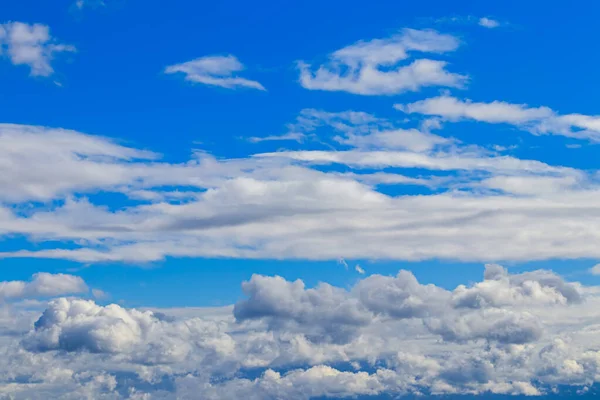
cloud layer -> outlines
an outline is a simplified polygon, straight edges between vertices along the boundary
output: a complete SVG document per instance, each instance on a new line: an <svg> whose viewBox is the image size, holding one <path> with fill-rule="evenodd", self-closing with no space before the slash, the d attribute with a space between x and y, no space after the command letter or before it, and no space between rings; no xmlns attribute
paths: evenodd
<svg viewBox="0 0 600 400"><path fill-rule="evenodd" d="M197 309L181 314L167 309L154 311L130 309L114 304L101 306L88 299L60 298L50 301L44 311L20 311L14 302L10 320L0 319L0 324L25 322L20 331L8 333L0 328L0 387L3 394L18 398L149 398L166 399L188 397L215 399L235 399L242 395L254 399L287 398L309 399L314 397L337 398L377 395L497 393L535 395L550 392L558 385L589 389L598 378L600 363L597 323L600 289L566 281L550 271L542 270L512 275L498 265L487 265L483 281L451 290L419 283L409 271L401 271L395 276L370 275L347 290L323 283L310 289L301 281L290 282L280 277L255 275L242 286L247 298L216 313ZM26 321L35 321L29 329Z"/></svg>
<svg viewBox="0 0 600 400"><path fill-rule="evenodd" d="M0 125L0 156L7 161L0 166L0 235L18 235L32 240L52 243L51 248L0 253L1 257L63 258L83 262L150 262L169 257L204 257L346 259L366 258L420 260L435 258L493 262L508 260L538 260L554 258L598 257L597 208L597 173L589 171L517 158L493 149L471 145L438 134L442 124L428 119L415 126L408 126L360 112L348 111L340 113L306 110L287 128L305 137L307 149L251 154L246 158L220 159L205 152L195 152L186 163L167 163L156 152L124 146L110 139L62 129L5 124ZM128 199L126 206L104 203L101 197L87 197L99 193L118 193ZM407 185L423 188L423 196L404 193ZM394 188L395 193L384 192L383 188Z"/></svg>

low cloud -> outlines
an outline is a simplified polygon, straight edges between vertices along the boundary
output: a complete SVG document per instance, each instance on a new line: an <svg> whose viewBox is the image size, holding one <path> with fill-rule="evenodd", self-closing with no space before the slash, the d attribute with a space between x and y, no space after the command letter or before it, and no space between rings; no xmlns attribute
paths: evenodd
<svg viewBox="0 0 600 400"><path fill-rule="evenodd" d="M323 283L314 288L307 288L302 281L289 282L282 278L256 275L242 285L247 297L232 308L216 310L136 310L114 305L100 306L89 300L60 298L51 301L30 330L8 336L0 329L0 380L11 383L2 390L18 398L37 398L35 392L58 398L67 392L94 397L127 398L133 394L167 399L200 396L207 399L238 398L242 392L251 399L333 397L342 398L372 395L465 394L514 394L537 395L548 392L556 385L590 385L600 368L597 333L587 320L597 318L600 302L597 288L566 281L547 270L510 274L502 266L487 266L483 281L451 290L419 283L409 271L401 271L394 277L373 275L360 280L348 290ZM494 281L506 285L493 300L487 299L472 307L453 301L467 290L482 290L484 283ZM37 315L34 310L25 315L13 314L11 323ZM524 289L538 285L548 291L545 295ZM562 295L563 301L549 301L550 289L557 300ZM10 380L18 373L19 384Z"/></svg>

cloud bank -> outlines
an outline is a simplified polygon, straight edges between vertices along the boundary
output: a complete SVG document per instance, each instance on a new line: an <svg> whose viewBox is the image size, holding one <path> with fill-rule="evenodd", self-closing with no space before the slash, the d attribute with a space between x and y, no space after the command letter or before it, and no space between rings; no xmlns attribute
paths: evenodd
<svg viewBox="0 0 600 400"><path fill-rule="evenodd" d="M153 311L132 309L113 304L103 306L86 299L58 298L50 301L43 311L16 312L20 299L14 299L10 322L0 319L1 324L32 320L32 327L8 334L0 329L0 392L13 398L150 398L166 399L198 396L209 399L234 399L243 394L253 399L288 398L352 398L377 395L460 394L512 394L535 395L550 393L557 385L592 391L600 369L597 324L600 288L567 281L546 269L514 275L497 265L487 265L482 281L450 290L420 283L409 271L401 271L395 276L370 275L346 289L324 284L308 289L302 281L289 282L280 277L256 275L242 285L246 298L218 312L196 309L183 315L166 309Z"/></svg>

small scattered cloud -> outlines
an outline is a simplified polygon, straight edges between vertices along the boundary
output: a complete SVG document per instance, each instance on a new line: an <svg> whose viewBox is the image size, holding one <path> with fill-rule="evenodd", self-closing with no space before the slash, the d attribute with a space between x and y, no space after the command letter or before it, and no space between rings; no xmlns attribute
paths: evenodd
<svg viewBox="0 0 600 400"><path fill-rule="evenodd" d="M600 264L598 264L589 269L589 272L593 275L600 275Z"/></svg>
<svg viewBox="0 0 600 400"><path fill-rule="evenodd" d="M47 25L39 24L29 24L21 22L9 22L0 25L0 54L7 58L14 65L25 65L29 67L31 76L42 76L46 77L52 75L54 71L51 63L57 54L76 51L75 47L71 45L60 43L50 35L50 30Z"/></svg>
<svg viewBox="0 0 600 400"><path fill-rule="evenodd" d="M181 73L185 75L185 80L197 83L229 89L247 88L265 91L265 87L257 81L251 80L234 75L244 70L244 65L233 55L225 56L210 56L202 57L186 62L165 67L165 74L177 74Z"/></svg>
<svg viewBox="0 0 600 400"><path fill-rule="evenodd" d="M342 265L347 270L349 269L349 265L347 263L343 258L339 258L338 260L338 264Z"/></svg>
<svg viewBox="0 0 600 400"><path fill-rule="evenodd" d="M454 16L438 18L434 20L436 23L445 24L470 25L478 25L490 29L499 27L505 24L498 21L494 19L487 17L478 17L471 15L465 16Z"/></svg>
<svg viewBox="0 0 600 400"><path fill-rule="evenodd" d="M365 274L365 270L359 265L357 264L355 267L355 271L359 273L360 274Z"/></svg>
<svg viewBox="0 0 600 400"><path fill-rule="evenodd" d="M479 19L478 24L481 26L488 28L496 28L500 26L500 23L497 21L496 20L485 17L483 17Z"/></svg>
<svg viewBox="0 0 600 400"><path fill-rule="evenodd" d="M281 135L273 135L261 137L251 137L246 140L252 143L257 143L269 141L290 141L301 142L307 137L304 134L296 132L291 132Z"/></svg>

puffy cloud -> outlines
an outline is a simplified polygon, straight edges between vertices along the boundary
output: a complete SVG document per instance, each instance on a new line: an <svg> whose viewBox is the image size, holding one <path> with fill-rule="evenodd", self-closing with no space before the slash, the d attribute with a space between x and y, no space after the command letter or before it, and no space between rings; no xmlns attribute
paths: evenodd
<svg viewBox="0 0 600 400"><path fill-rule="evenodd" d="M523 344L536 341L540 338L543 332L542 326L532 315L525 313L516 313L508 311L490 309L456 316L427 319L426 324L431 332L440 335L444 340L449 341L463 342L473 340L483 340L495 342L502 344Z"/></svg>
<svg viewBox="0 0 600 400"><path fill-rule="evenodd" d="M254 380L242 379L230 381L210 388L206 398L213 399L235 399L242 396L251 399L283 398L308 399L317 397L334 398L355 397L359 395L376 395L382 392L386 385L383 381L387 375L392 375L393 371L386 375L387 371L381 370L374 374L370 374L366 372L350 372L340 371L332 367L320 365L304 370L294 370L284 374L268 369L261 377ZM187 393L191 394L197 389L192 380L191 390Z"/></svg>
<svg viewBox="0 0 600 400"><path fill-rule="evenodd" d="M165 74L184 73L186 80L193 82L230 89L236 89L242 87L261 90L266 90L259 82L239 77L233 74L244 70L244 65L233 55L225 56L208 56L202 57L186 62L169 66L165 68Z"/></svg>
<svg viewBox="0 0 600 400"><path fill-rule="evenodd" d="M70 294L79 294L87 292L89 290L83 279L77 276L65 274L53 274L41 272L33 275L32 280L28 282L24 281L4 281L0 282L0 300L8 300L43 297L52 297Z"/></svg>
<svg viewBox="0 0 600 400"><path fill-rule="evenodd" d="M324 336L338 343L346 343L365 332L365 327L378 321L377 316L389 317L394 320L411 319L422 320L428 330L447 341L462 342L479 339L505 344L522 344L539 340L543 330L540 321L533 315L527 312L506 310L505 307L519 307L527 305L544 306L578 304L582 302L582 289L577 284L566 282L556 275L548 271L535 271L510 276L502 266L490 265L486 267L485 280L468 288L462 284L451 292L431 284L422 286L409 271L400 271L396 277L373 275L360 280L349 292L323 283L314 289L306 289L302 281L289 282L280 277L267 277L256 275L242 285L244 291L248 298L236 304L234 314L238 321L255 320L266 320L270 329L277 331L289 331L300 332L318 343Z"/></svg>
<svg viewBox="0 0 600 400"><path fill-rule="evenodd" d="M432 30L423 30L405 29L401 33L385 39L375 39L368 41L361 41L336 51L330 55L330 61L313 72L311 66L305 63L300 63L300 83L304 88L312 90L341 91L364 95L389 95L409 91L416 91L425 86L436 86L459 87L465 83L467 77L446 71L446 62L428 59L417 59L406 65L397 65L401 61L406 60L411 52L434 53L441 53L453 51L459 46L459 41L453 36L441 34Z"/></svg>
<svg viewBox="0 0 600 400"><path fill-rule="evenodd" d="M424 318L447 311L451 293L434 285L421 285L409 271L400 271L396 277L373 275L361 280L349 291L323 283L314 288L307 289L301 280L290 282L280 277L271 277L255 275L248 281L242 284L242 289L248 298L237 303L234 308L234 315L239 322L258 320L266 321L269 329L279 332L300 332L314 342L330 341L334 343L348 343L361 333L380 316L398 319Z"/></svg>
<svg viewBox="0 0 600 400"><path fill-rule="evenodd" d="M304 331L313 340L330 339L337 342L345 342L349 340L358 327L368 324L373 316L355 299L349 298L346 291L323 283L314 289L306 289L302 281L289 282L280 277L269 277L254 275L251 280L242 284L243 291L249 298L236 304L234 310L234 315L238 321L263 318L268 320L272 328Z"/></svg>
<svg viewBox="0 0 600 400"><path fill-rule="evenodd" d="M29 66L32 76L49 76L53 74L54 70L50 64L56 54L64 52L75 52L75 47L70 45L58 43L50 34L50 30L47 25L39 24L29 24L21 22L7 22L0 25L0 54L5 53L13 65L25 65Z"/></svg>
<svg viewBox="0 0 600 400"><path fill-rule="evenodd" d="M372 275L360 281L352 290L367 308L375 313L389 315L395 318L404 318L423 317L437 314L445 308L450 296L449 292L434 285L421 285L410 271L401 270L396 277L390 277L379 275Z"/></svg>
<svg viewBox="0 0 600 400"><path fill-rule="evenodd" d="M600 366L597 320L600 301L597 288L575 287L586 296L584 301L558 302L530 300L535 304L524 311L521 302L482 303L478 308L462 307L447 299L457 292L418 283L410 272L402 271L395 277L370 276L359 281L348 290L325 284L307 289L301 281L289 282L277 277L255 276L243 285L248 298L231 307L216 310L184 309L154 311L129 309L116 305L100 306L89 300L61 299L51 301L31 331L6 334L0 329L0 393L19 398L61 398L65 392L76 393L73 398L184 398L191 397L234 399L242 394L251 399L333 397L341 398L374 395L441 394L479 394L486 393L539 395L558 385L591 385L596 379ZM510 275L500 266L487 266L484 281L470 285L475 288L489 280L506 279L514 291L522 290L523 282L537 280L570 296L556 281L557 276L545 270ZM341 330L353 326L355 333L343 341L319 340L335 332L334 325ZM40 314L34 311L13 319L30 318ZM360 297L366 287L372 297ZM382 293L374 303L372 295L378 291Z"/></svg>
<svg viewBox="0 0 600 400"><path fill-rule="evenodd" d="M489 307L500 307L508 305L570 304L579 303L583 298L580 287L576 283L565 282L560 276L548 271L536 271L513 275L509 275L503 267L492 264L486 266L484 281L478 283L471 287L461 285L456 288L452 294L452 301L456 307L476 308Z"/></svg>
<svg viewBox="0 0 600 400"><path fill-rule="evenodd" d="M207 357L214 353L226 354L233 351L233 340L226 334L221 332L218 323L194 319L176 323L150 311L127 310L113 303L102 308L90 300L69 299L61 298L50 302L48 307L35 324L35 328L23 342L25 347L33 351L65 350L69 352L84 351L99 353L123 354L146 363L165 363L182 361L195 350L202 349Z"/></svg>

